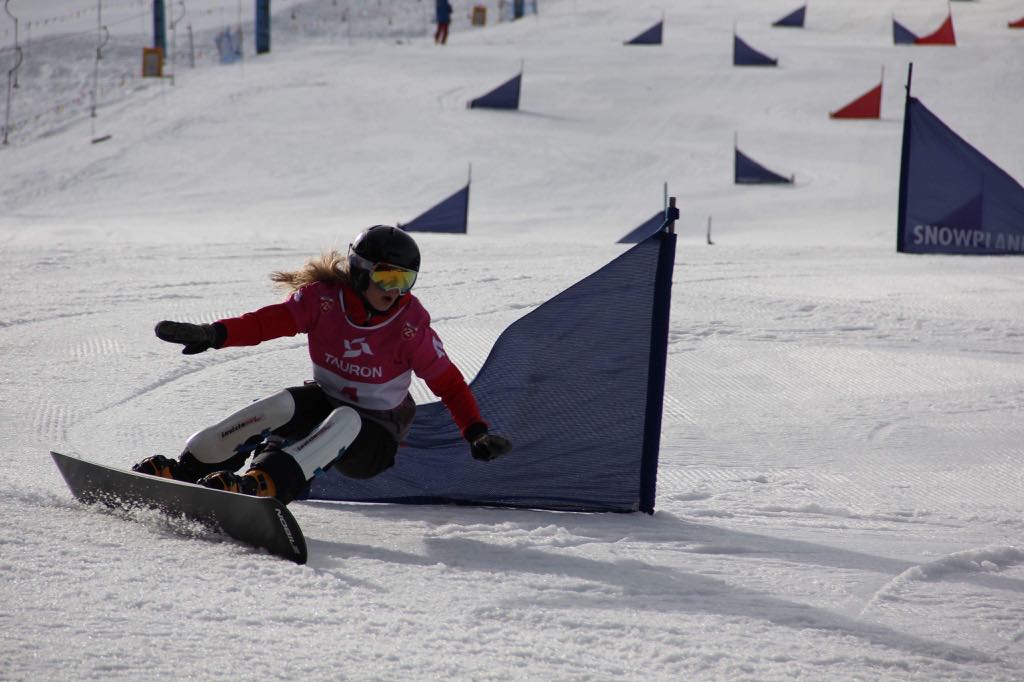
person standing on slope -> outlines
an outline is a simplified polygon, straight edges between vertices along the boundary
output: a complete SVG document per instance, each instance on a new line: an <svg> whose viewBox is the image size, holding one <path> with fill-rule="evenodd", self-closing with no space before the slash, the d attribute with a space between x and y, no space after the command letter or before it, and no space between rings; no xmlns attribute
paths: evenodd
<svg viewBox="0 0 1024 682"><path fill-rule="evenodd" d="M232 346L249 346L280 337L307 334L314 379L301 386L287 388L248 405L220 422L192 434L178 460L156 455L134 465L132 470L234 492L275 497L287 505L317 473L332 466L350 478L373 478L393 465L399 445L410 429L417 406L409 393L413 371L446 404L476 460L489 461L511 451L510 440L491 433L460 370L449 359L424 307L411 292L420 268L420 251L411 236L396 227L375 225L357 235L345 259L336 250L311 259L298 271L272 273L271 279L291 292L286 301L207 325L161 320L154 330L161 340L185 345L181 353L190 354ZM243 476L235 473L254 452L256 456Z"/></svg>
<svg viewBox="0 0 1024 682"><path fill-rule="evenodd" d="M436 15L437 27L434 38L436 44L446 44L451 16L453 10L451 5L448 0L436 0Z"/></svg>

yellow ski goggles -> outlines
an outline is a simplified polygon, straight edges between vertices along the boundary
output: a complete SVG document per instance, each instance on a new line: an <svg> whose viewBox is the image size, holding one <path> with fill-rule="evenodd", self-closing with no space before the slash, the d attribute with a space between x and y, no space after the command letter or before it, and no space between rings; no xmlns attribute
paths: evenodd
<svg viewBox="0 0 1024 682"><path fill-rule="evenodd" d="M387 263L374 263L353 252L349 254L350 271L353 266L368 271L370 280L384 290L397 290L402 294L408 292L414 285L418 275L417 271Z"/></svg>

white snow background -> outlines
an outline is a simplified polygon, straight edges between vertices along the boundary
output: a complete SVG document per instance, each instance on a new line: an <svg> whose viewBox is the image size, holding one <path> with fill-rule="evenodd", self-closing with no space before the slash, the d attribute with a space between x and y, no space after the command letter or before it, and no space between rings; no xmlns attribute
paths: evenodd
<svg viewBox="0 0 1024 682"><path fill-rule="evenodd" d="M90 118L98 6L90 0L11 1L25 56L11 100L12 127L0 161L0 679L728 680L1024 680L1024 259L1009 257L907 256L894 251L906 64L914 62L913 92L946 123L1018 180L1024 179L1024 34L1005 25L1024 14L1021 0L952 2L958 47L892 46L892 17L922 35L941 25L948 6L935 0L830 0L810 3L805 29L771 28L798 0L542 0L541 14L510 23L471 27L468 0L459 0L448 46L434 46L429 0L275 0L271 54L254 56L251 1L168 2L175 79L140 79L141 47L152 42L150 4L139 0L101 4L110 37L99 63L96 118ZM290 505L309 540L310 562L300 567L189 524L140 513L135 522L74 502L47 454L52 448L123 468L151 453L177 455L187 435L258 398L310 375L303 337L186 357L151 333L158 319L210 322L280 300L267 277L331 246L343 248L367 224L408 220L464 185L473 164L468 235L417 235L425 264L417 289L455 361L472 377L504 327L624 251L615 241L662 207L664 182L681 206L656 514L592 515L523 510L301 502ZM732 176L734 134L747 155L796 181L793 187L735 186ZM514 76L523 63L521 111L468 110L465 104ZM876 85L885 67L881 121L835 121L827 115ZM242 20L246 59L229 67L215 62L213 32ZM731 62L733 27L753 47L780 59L779 68L735 68ZM0 80L14 64L14 22L0 13ZM665 44L654 48L622 45L665 15ZM195 67L187 59L188 26L195 46Z"/></svg>

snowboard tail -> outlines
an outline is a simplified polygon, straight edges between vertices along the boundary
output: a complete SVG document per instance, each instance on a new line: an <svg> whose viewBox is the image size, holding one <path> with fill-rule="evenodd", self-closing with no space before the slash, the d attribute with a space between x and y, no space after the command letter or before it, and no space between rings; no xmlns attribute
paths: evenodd
<svg viewBox="0 0 1024 682"><path fill-rule="evenodd" d="M181 515L217 529L231 537L301 564L307 561L307 551L304 537L300 527L286 507L276 498L251 496L207 488L201 486L114 468L50 451L51 455L73 495L84 504L100 503L113 509L150 507L172 516Z"/></svg>

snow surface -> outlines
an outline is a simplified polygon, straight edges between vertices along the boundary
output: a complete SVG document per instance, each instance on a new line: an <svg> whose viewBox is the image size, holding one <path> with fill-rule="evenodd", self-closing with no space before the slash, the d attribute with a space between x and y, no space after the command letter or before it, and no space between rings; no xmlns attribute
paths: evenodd
<svg viewBox="0 0 1024 682"><path fill-rule="evenodd" d="M811 2L805 30L769 27L799 4L793 0L546 0L537 17L474 29L460 0L448 46L434 46L428 0L276 0L272 54L253 56L251 1L167 3L176 24L175 81L138 78L142 46L151 43L148 1L103 2L110 37L98 69L97 116L90 119L97 19L92 0L12 0L25 56L12 97L10 143L0 150L0 487L0 679L645 679L1024 680L1024 260L900 255L894 249L904 81L914 61L914 93L945 122L1016 178L1024 179L1024 32L1005 27L1023 13L1020 0L953 2L957 48L892 46L892 17L922 35L940 26L948 5L931 0ZM455 360L472 376L505 326L623 251L617 240L662 207L664 182L681 206L656 514L575 514L474 508L296 503L291 508L309 538L311 562L299 567L188 524L142 513L137 524L73 501L46 453L52 448L124 467L151 453L177 454L189 434L241 405L310 376L301 338L185 358L151 334L158 319L209 321L276 301L266 274L348 241L366 224L408 220L463 185L473 164L469 235L418 235L426 267L417 288ZM743 187L732 184L733 135L747 154L779 173L796 175L795 187ZM521 112L467 110L465 104L516 74L525 68ZM884 66L882 121L833 121L826 115L877 85ZM212 50L214 32L240 20L245 30L245 60L222 67ZM777 70L731 67L732 30L779 61ZM13 23L0 14L0 79L13 64ZM622 46L665 14L665 45ZM187 60L187 26L192 30L197 65Z"/></svg>

